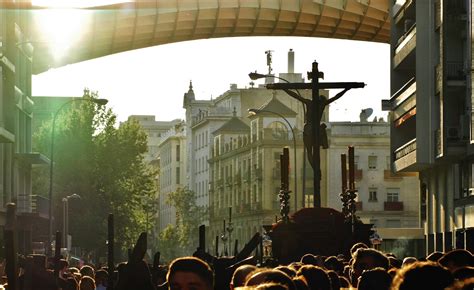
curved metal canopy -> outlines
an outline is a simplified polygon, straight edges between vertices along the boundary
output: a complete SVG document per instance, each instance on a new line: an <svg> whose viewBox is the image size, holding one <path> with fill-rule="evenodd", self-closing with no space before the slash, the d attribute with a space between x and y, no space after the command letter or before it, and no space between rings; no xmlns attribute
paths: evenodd
<svg viewBox="0 0 474 290"><path fill-rule="evenodd" d="M390 35L389 0L210 0L136 0L132 2L78 10L85 17L81 20L71 18L67 21L80 23L82 33L74 35L67 50L61 58L57 56L51 46L52 41L39 24L32 25L32 41L34 48L33 74L41 73L51 68L135 49L182 41L224 37L253 36L298 36L346 39L389 43ZM32 9L40 22L42 15L42 9Z"/></svg>

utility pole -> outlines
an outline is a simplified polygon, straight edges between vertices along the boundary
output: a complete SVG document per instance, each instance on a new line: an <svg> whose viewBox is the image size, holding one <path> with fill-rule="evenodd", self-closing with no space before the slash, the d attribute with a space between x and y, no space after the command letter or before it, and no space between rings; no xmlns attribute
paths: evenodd
<svg viewBox="0 0 474 290"><path fill-rule="evenodd" d="M320 123L325 107L342 96L348 90L354 88L363 88L366 84L359 82L334 82L320 83L318 78L324 78L324 74L318 70L318 64L315 60L312 64L312 71L308 73L308 79L311 79L311 83L275 83L266 85L266 89L280 90L284 90L291 96L307 105L307 124L305 124L305 129L308 128L309 132L303 132L309 135L305 142L305 147L308 148L307 153L313 169L313 185L314 189L313 198L313 207L317 208L321 208L321 191L320 193L321 181L320 154L321 139L320 141L321 132ZM329 100L321 99L319 93L319 89L343 89L345 90ZM287 90L298 90L301 89L312 89L312 100L301 99L295 96L294 92Z"/></svg>

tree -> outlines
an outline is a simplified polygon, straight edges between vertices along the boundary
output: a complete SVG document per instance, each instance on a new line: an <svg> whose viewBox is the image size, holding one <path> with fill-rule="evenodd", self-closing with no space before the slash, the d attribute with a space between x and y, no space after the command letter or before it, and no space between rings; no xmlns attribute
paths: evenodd
<svg viewBox="0 0 474 290"><path fill-rule="evenodd" d="M131 120L116 126L116 116L111 110L88 101L75 102L57 118L55 126L54 143L54 170L53 201L56 221L62 221L61 198L74 193L79 194L82 199L69 202L70 232L73 237L73 244L89 251L96 250L101 254L106 252L107 224L107 215L113 212L115 221L116 246L124 250L132 246L140 232L144 231L146 226L146 215L143 205L144 197L151 198L156 194L155 176L157 172L145 163L143 155L147 149L147 137L137 121ZM34 147L38 151L50 156L50 149L52 122L43 125L34 137ZM50 177L40 170L34 179L35 183L34 188L44 193L44 179ZM85 92L84 98L98 98L97 94ZM61 223L56 222L58 229Z"/></svg>
<svg viewBox="0 0 474 290"><path fill-rule="evenodd" d="M168 196L168 203L176 209L176 227L168 226L160 236L159 246L161 251L170 251L169 247L175 247L178 245L182 252L171 252L171 254L186 255L190 255L195 251L198 246L199 233L198 228L204 219L207 211L204 206L198 206L196 203L196 193L186 188L178 188L175 192L171 192ZM174 258L177 256L172 256L168 258Z"/></svg>

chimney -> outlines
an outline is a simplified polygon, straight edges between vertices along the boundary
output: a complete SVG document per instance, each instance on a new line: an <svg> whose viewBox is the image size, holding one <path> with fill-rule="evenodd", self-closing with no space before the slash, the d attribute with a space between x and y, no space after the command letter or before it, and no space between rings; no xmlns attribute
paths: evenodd
<svg viewBox="0 0 474 290"><path fill-rule="evenodd" d="M289 75L290 73L294 73L294 53L293 49L290 49L288 53L288 71Z"/></svg>

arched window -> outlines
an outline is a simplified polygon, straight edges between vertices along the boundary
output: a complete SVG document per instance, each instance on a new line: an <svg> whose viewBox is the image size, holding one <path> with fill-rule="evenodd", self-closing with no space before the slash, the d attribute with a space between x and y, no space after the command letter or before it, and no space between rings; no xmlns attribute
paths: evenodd
<svg viewBox="0 0 474 290"><path fill-rule="evenodd" d="M271 130L272 128L272 136L274 140L287 140L288 138L288 128L282 122L276 121L274 122L273 122L268 126Z"/></svg>

